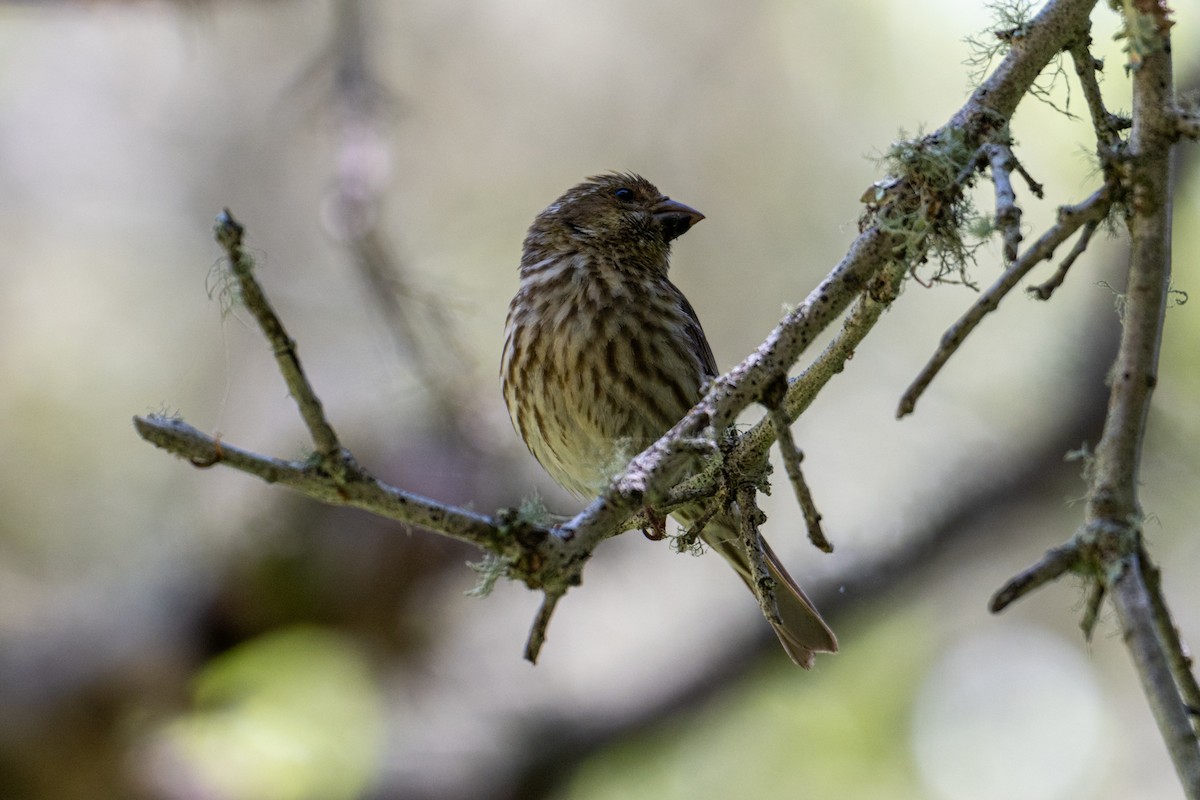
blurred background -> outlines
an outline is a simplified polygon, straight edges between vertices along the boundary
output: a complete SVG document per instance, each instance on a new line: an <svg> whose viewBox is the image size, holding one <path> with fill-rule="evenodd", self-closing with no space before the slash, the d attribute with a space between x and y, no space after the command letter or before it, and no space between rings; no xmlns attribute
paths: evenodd
<svg viewBox="0 0 1200 800"><path fill-rule="evenodd" d="M308 439L265 345L247 316L225 302L211 220L226 205L247 226L261 281L292 334L334 426L367 469L392 484L488 512L538 493L555 512L579 508L551 484L511 430L496 383L502 327L525 229L537 212L582 177L609 169L636 170L708 217L676 245L673 276L695 304L723 368L736 364L837 261L855 234L860 195L880 174L873 161L895 137L941 126L970 92L968 35L989 39L990 10L957 0L722 3L716 0L219 1L163 2L5 2L0 14L0 450L0 799L546 798L1157 799L1182 797L1109 611L1090 644L1078 632L1084 587L1064 580L994 618L985 611L990 593L1079 525L1084 484L1066 453L1098 439L1115 339L1124 239L1099 237L1049 304L1014 293L968 342L907 420L894 421L897 398L975 293L961 286L908 287L900 300L796 427L808 477L837 552L827 557L809 546L785 481L768 501L766 534L837 630L843 650L805 674L788 663L749 595L718 558L681 556L635 533L607 542L557 613L538 666L520 660L524 637L540 597L514 584L471 598L477 552L434 535L310 501L223 468L200 471L139 441L130 416L164 410L243 447L288 458L303 456ZM1195 302L1172 308L1142 478L1149 542L1186 641L1200 641L1200 542L1189 534L1200 511L1200 369ZM1086 108L1069 65L1045 84L1058 108L1027 98L1013 122L1019 158L1048 191L1042 202L1016 184L1030 236L1097 185ZM1179 160L1175 284L1193 291L1200 190L1191 161ZM1094 33L1110 109L1129 109L1114 15L1100 5ZM1200 85L1196 18L1185 7L1173 32L1180 87ZM1001 270L995 242L981 247L971 278L986 286Z"/></svg>

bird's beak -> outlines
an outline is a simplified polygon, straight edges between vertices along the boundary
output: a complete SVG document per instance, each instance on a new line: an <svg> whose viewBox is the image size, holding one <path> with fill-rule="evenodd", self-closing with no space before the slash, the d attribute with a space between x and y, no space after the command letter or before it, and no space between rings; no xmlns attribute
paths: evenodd
<svg viewBox="0 0 1200 800"><path fill-rule="evenodd" d="M660 226L665 240L669 242L686 232L695 224L705 218L702 213L682 203L663 197L651 209L651 213Z"/></svg>

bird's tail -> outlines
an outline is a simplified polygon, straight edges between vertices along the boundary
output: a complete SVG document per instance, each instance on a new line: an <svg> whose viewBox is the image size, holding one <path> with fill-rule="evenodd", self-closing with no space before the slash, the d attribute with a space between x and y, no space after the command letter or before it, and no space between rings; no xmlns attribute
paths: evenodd
<svg viewBox="0 0 1200 800"><path fill-rule="evenodd" d="M768 571L775 583L775 598L780 620L771 623L786 652L796 664L806 669L811 668L817 652L837 653L838 647L836 638L815 607L784 567L765 540L763 546ZM750 589L754 591L749 560L741 544L736 521L724 515L719 515L708 521L700 537L727 560Z"/></svg>

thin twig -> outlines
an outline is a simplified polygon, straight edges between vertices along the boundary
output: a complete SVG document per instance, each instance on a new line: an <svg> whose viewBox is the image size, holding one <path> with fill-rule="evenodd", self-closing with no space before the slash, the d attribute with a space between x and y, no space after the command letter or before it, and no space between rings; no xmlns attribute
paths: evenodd
<svg viewBox="0 0 1200 800"><path fill-rule="evenodd" d="M1080 627L1086 640L1090 641L1099 618L1103 601L1107 593L1104 583L1100 581L1094 581L1089 589L1080 623Z"/></svg>
<svg viewBox="0 0 1200 800"><path fill-rule="evenodd" d="M687 529L681 537L681 546L686 547L698 541L701 534L709 522L721 509L720 505L716 503L711 503L705 510Z"/></svg>
<svg viewBox="0 0 1200 800"><path fill-rule="evenodd" d="M310 433L317 452L327 458L338 456L342 450L339 440L326 418L321 404L306 377L298 357L296 344L288 335L281 321L275 313L253 274L253 261L243 248L244 227L236 221L229 210L225 209L217 218L214 227L216 239L228 256L232 270L239 283L241 301L254 317L271 347L286 384Z"/></svg>
<svg viewBox="0 0 1200 800"><path fill-rule="evenodd" d="M763 540L759 528L762 518L762 511L757 507L755 487L749 483L738 487L737 498L741 524L741 543L748 557L750 569L751 585L765 618L775 624L781 623L775 592L775 582L768 570Z"/></svg>
<svg viewBox="0 0 1200 800"><path fill-rule="evenodd" d="M1009 145L994 142L983 145L982 151L990 166L995 196L995 226L1001 232L1004 245L1004 261L1012 263L1017 257L1019 245L1023 237L1020 231L1020 224L1022 212L1017 204L1011 180L1011 172L1018 164Z"/></svg>
<svg viewBox="0 0 1200 800"><path fill-rule="evenodd" d="M1055 249L1081 227L1089 222L1102 220L1107 216L1115 195L1113 184L1107 183L1078 205L1059 207L1058 221L1021 255L989 289L982 293L974 305L944 333L938 348L901 398L897 414L901 418L913 412L917 401L945 364L985 316L996 309L1000 302L1025 275L1041 262L1052 257Z"/></svg>
<svg viewBox="0 0 1200 800"><path fill-rule="evenodd" d="M532 664L536 664L542 647L546 639L547 629L554 611L563 594L559 591L552 592L547 591L531 625L524 652L524 658Z"/></svg>
<svg viewBox="0 0 1200 800"><path fill-rule="evenodd" d="M1071 543L1049 550L1038 563L1024 571L1009 581L993 595L988 608L993 613L998 613L1015 601L1045 584L1056 579L1076 566L1080 559L1077 548Z"/></svg>
<svg viewBox="0 0 1200 800"><path fill-rule="evenodd" d="M768 411L768 418L773 426L786 472L804 517L809 538L813 545L824 552L829 553L833 552L833 547L826 537L820 525L822 517L816 508L810 489L805 480L801 468L803 455L796 446L791 429L782 406L787 384L786 380L781 376L772 383L764 394L764 404Z"/></svg>
<svg viewBox="0 0 1200 800"><path fill-rule="evenodd" d="M1103 67L1103 61L1094 57L1090 49L1091 41L1090 35L1084 35L1077 38L1068 49L1089 110L1093 127L1097 137L1098 148L1102 154L1115 152L1120 142L1118 131L1128 127L1128 122L1110 113L1106 108L1096 75Z"/></svg>
<svg viewBox="0 0 1200 800"><path fill-rule="evenodd" d="M1044 189L1043 185L1035 180L1020 161L1014 160L1014 167L1018 173L1022 176L1031 192L1037 199L1044 199Z"/></svg>
<svg viewBox="0 0 1200 800"><path fill-rule="evenodd" d="M1050 299L1056 289L1062 285L1070 268L1088 246L1092 236L1100 224L1098 221L1090 221L1084 225L1078 239L1070 252L1062 261L1051 278L1039 285L1028 287L1027 291L1032 295L1043 301Z"/></svg>

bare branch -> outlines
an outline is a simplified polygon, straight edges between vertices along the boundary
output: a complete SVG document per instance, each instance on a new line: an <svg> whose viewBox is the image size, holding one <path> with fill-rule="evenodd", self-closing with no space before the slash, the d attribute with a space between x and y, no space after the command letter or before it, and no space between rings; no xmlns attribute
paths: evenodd
<svg viewBox="0 0 1200 800"><path fill-rule="evenodd" d="M531 625L524 652L524 658L532 664L536 664L546 638L546 634L551 617L559 601L564 593L560 591L546 591L543 601Z"/></svg>
<svg viewBox="0 0 1200 800"><path fill-rule="evenodd" d="M800 466L804 456L797 448L793 438L791 428L781 404L786 390L786 382L781 376L772 386L764 402L768 410L768 418L775 432L785 469L800 507L804 516L810 541L820 550L827 553L833 552L833 547L826 537L820 525L821 516L816 508L810 489L805 480Z"/></svg>
<svg viewBox="0 0 1200 800"><path fill-rule="evenodd" d="M1028 287L1027 291L1032 295L1043 301L1050 299L1056 289L1062 285L1070 268L1078 258L1086 249L1094 233L1099 225L1099 221L1090 221L1084 225L1079 237L1069 253L1062 261L1050 279L1036 286Z"/></svg>
<svg viewBox="0 0 1200 800"><path fill-rule="evenodd" d="M1024 571L1009 581L993 595L988 608L994 613L998 613L1015 601L1076 567L1081 562L1077 549L1072 544L1052 549L1035 565Z"/></svg>
<svg viewBox="0 0 1200 800"><path fill-rule="evenodd" d="M289 461L260 455L217 440L179 419L155 415L132 419L139 436L152 444L200 466L219 464L256 476L269 483L281 485L324 503L362 508L385 518L423 527L501 555L512 555L512 545L502 531L513 523L467 510L445 505L433 500L386 485L359 469L353 480L338 482L330 476L319 461ZM546 537L550 530L530 525L530 530Z"/></svg>
<svg viewBox="0 0 1200 800"><path fill-rule="evenodd" d="M231 269L239 284L241 301L254 317L271 347L282 375L308 429L318 453L327 458L336 458L342 449L337 437L326 418L321 404L306 377L299 361L295 343L288 335L253 275L253 261L245 252L242 245L244 229L226 208L217 218L214 228L217 241L223 247L230 262Z"/></svg>
<svg viewBox="0 0 1200 800"><path fill-rule="evenodd" d="M1138 51L1138 66L1133 72L1133 126L1130 138L1130 180L1132 185L1131 250L1121 341L1112 377L1108 415L1095 456L1087 511L1088 527L1097 531L1104 572L1129 648L1150 706L1188 798L1200 800L1200 746L1170 666L1173 657L1167 651L1174 642L1163 640L1143 574L1138 477L1152 390L1157 382L1157 369L1171 276L1171 148L1177 137L1168 22L1165 7L1153 6L1147 16L1158 14L1158 41Z"/></svg>
<svg viewBox="0 0 1200 800"><path fill-rule="evenodd" d="M1200 687L1192 670L1193 660L1182 642L1179 631L1173 620L1162 593L1160 571L1143 551L1140 555L1144 579L1153 608L1153 613L1159 638L1165 644L1172 674L1178 686L1184 702L1194 722L1200 720Z"/></svg>
<svg viewBox="0 0 1200 800"><path fill-rule="evenodd" d="M1031 192L1037 199L1043 199L1044 195L1044 188L1042 184L1036 181L1019 161L1014 160L1014 167L1025 181Z"/></svg>
<svg viewBox="0 0 1200 800"><path fill-rule="evenodd" d="M1120 143L1119 131L1128 128L1130 124L1129 120L1110 113L1105 106L1097 78L1097 73L1103 69L1103 61L1094 57L1090 51L1091 37L1085 34L1079 37L1071 43L1068 49L1088 107L1093 127L1097 137L1097 145L1103 159L1115 153Z"/></svg>
<svg viewBox="0 0 1200 800"><path fill-rule="evenodd" d="M993 285L981 295L973 306L943 334L939 347L902 396L897 413L899 419L913 412L917 401L946 363L985 316L996 309L1001 301L1025 275L1041 262L1052 257L1055 249L1086 223L1102 221L1108 214L1116 194L1113 184L1106 184L1078 205L1060 207L1057 222L1017 259Z"/></svg>
<svg viewBox="0 0 1200 800"><path fill-rule="evenodd" d="M1111 595L1133 663L1185 793L1190 800L1200 800L1200 744L1190 716L1200 692L1158 586L1157 574L1142 545L1142 513L1138 499L1138 477L1151 396L1157 381L1157 368L1170 286L1171 260L1171 149L1179 134L1173 94L1168 9L1160 3L1125 4L1124 9L1133 84L1133 124L1128 147L1131 248L1120 344L1111 379L1110 397L1103 432L1089 468L1090 482L1085 528L1060 549L1061 560L1091 574L1101 588L1092 590L1084 629L1093 625L1105 589Z"/></svg>

